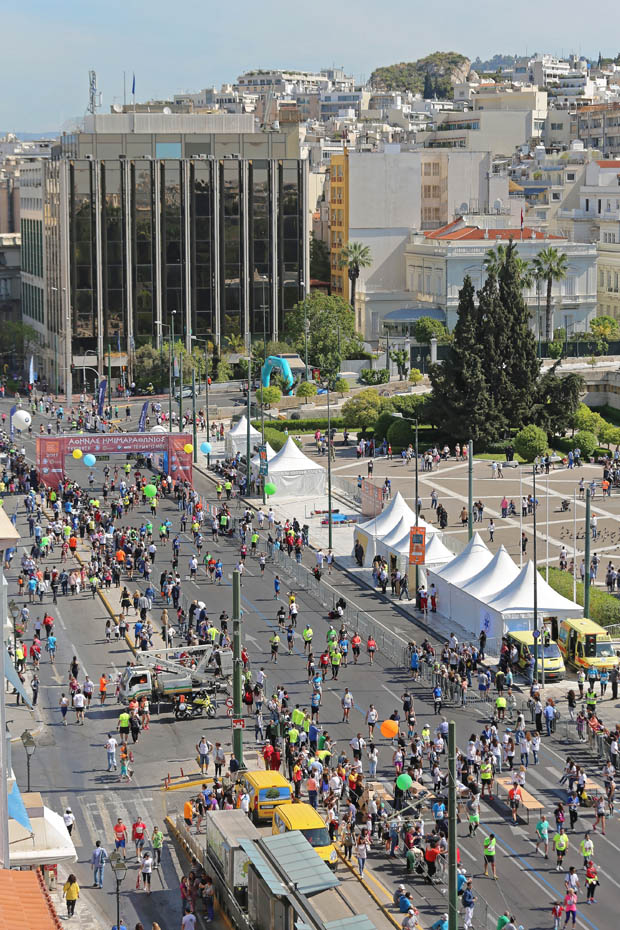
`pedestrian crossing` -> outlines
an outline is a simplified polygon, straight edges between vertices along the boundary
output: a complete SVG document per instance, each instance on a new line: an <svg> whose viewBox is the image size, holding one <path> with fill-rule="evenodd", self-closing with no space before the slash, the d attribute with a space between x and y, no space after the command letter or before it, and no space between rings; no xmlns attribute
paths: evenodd
<svg viewBox="0 0 620 930"><path fill-rule="evenodd" d="M138 816L147 825L147 836L151 835L155 822L161 827L161 820L154 820L152 808L152 796L139 796L126 800L118 792L98 792L86 799L82 797L73 801L69 795L61 795L59 799L61 807L59 814L63 814L67 807L71 807L76 820L71 837L76 848L90 851L99 839L110 853L114 848L114 825L120 816L127 828L131 838L131 826ZM134 850L130 838L127 847L128 855Z"/></svg>

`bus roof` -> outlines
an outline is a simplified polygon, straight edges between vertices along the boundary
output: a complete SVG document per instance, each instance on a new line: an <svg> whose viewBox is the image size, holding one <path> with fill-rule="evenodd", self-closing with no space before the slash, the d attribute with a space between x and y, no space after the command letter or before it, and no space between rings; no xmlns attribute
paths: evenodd
<svg viewBox="0 0 620 930"><path fill-rule="evenodd" d="M268 787L282 787L286 786L290 787L290 782L279 772L268 770L250 770L240 773L259 788Z"/></svg>

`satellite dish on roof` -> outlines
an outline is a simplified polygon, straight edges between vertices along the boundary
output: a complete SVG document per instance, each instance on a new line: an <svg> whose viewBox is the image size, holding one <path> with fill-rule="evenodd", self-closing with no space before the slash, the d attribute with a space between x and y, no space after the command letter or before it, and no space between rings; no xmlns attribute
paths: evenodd
<svg viewBox="0 0 620 930"><path fill-rule="evenodd" d="M499 198L494 201L493 206L494 209L496 213L500 213L503 207L503 203L501 199Z"/></svg>
<svg viewBox="0 0 620 930"><path fill-rule="evenodd" d="M163 114L167 115L171 115L172 113L172 111L170 107L166 106L163 109Z"/></svg>
<svg viewBox="0 0 620 930"><path fill-rule="evenodd" d="M114 113L122 113L123 109L122 105L118 104L113 104L112 109Z"/></svg>

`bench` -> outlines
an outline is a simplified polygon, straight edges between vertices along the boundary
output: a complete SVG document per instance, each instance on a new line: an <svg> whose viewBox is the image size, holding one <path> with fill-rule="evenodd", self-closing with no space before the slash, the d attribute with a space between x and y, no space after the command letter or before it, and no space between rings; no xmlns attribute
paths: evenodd
<svg viewBox="0 0 620 930"><path fill-rule="evenodd" d="M528 791L522 787L521 794L520 808L524 808L527 812L527 822L529 825L530 819L530 814L535 812L540 814L544 809L545 805L540 802ZM497 793L499 797L499 789L504 789L507 796L514 783L511 777L501 776L495 779L496 784L498 789ZM506 797L506 802L509 803L508 797Z"/></svg>

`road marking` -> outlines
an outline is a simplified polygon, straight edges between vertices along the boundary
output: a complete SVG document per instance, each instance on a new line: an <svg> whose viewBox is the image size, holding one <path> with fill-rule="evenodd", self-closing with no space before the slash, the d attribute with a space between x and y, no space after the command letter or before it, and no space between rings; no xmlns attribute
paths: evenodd
<svg viewBox="0 0 620 930"><path fill-rule="evenodd" d="M382 684L382 688L386 691L398 701L402 699L384 684Z"/></svg>

